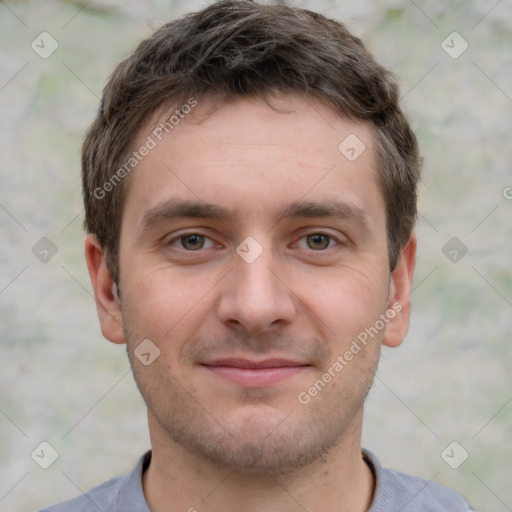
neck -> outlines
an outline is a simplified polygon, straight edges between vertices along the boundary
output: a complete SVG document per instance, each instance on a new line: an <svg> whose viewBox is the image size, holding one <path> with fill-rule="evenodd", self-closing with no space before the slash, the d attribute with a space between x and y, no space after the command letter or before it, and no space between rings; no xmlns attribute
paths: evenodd
<svg viewBox="0 0 512 512"><path fill-rule="evenodd" d="M275 477L264 474L234 471L219 467L188 452L172 441L159 429L156 421L150 417L152 456L150 465L143 477L143 486L145 497L152 512L170 512L186 510L204 512L224 512L228 510L242 510L246 512L268 512L276 510L288 512L321 510L325 512L366 512L370 507L374 490L374 478L370 469L363 459L360 448L362 416L362 411L357 423L326 456L292 473Z"/></svg>

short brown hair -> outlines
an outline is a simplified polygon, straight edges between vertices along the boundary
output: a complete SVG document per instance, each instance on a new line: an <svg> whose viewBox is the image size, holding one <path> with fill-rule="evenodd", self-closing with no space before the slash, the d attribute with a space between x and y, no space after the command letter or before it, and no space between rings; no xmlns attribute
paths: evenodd
<svg viewBox="0 0 512 512"><path fill-rule="evenodd" d="M115 282L119 281L119 243L126 175L130 170L123 166L142 127L158 109L190 103L191 98L214 97L221 101L234 96L266 96L275 92L308 94L329 103L342 115L352 119L372 122L375 134L379 181L386 204L386 219L390 270L394 269L401 247L407 242L415 224L417 212L417 188L421 164L416 138L399 106L398 84L393 75L375 61L360 39L352 35L344 25L307 10L280 5L261 5L251 0L221 0L202 10L166 24L138 46L134 53L118 65L106 84L98 114L85 137L82 154L82 173L86 231L95 234L106 255L107 266Z"/></svg>

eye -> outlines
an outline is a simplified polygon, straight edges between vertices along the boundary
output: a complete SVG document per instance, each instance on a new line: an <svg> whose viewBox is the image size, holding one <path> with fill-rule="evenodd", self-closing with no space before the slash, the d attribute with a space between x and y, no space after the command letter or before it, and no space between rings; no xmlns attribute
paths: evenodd
<svg viewBox="0 0 512 512"><path fill-rule="evenodd" d="M170 241L169 245L176 247L176 243L180 245L177 247L184 249L188 251L197 251L204 248L213 247L213 242L209 238L204 235L197 233L188 233L181 236Z"/></svg>
<svg viewBox="0 0 512 512"><path fill-rule="evenodd" d="M306 248L311 249L317 251L321 251L330 248L337 243L332 237L326 234L322 233L312 233L300 239L298 244L299 248ZM306 247L304 247L303 241L305 241Z"/></svg>

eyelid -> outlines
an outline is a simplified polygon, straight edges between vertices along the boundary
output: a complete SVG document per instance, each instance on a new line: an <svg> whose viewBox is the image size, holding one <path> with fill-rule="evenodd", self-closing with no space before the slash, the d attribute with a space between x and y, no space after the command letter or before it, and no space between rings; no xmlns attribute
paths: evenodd
<svg viewBox="0 0 512 512"><path fill-rule="evenodd" d="M345 246L349 243L347 237L339 236L335 235L324 229L315 229L317 230L312 230L302 234L293 245L297 245L299 241L300 241L309 236L314 235L321 235L326 236L336 243L337 246ZM308 249L315 252L319 253L321 252L325 252L330 249L334 249L334 247L328 247L327 249L319 250Z"/></svg>
<svg viewBox="0 0 512 512"><path fill-rule="evenodd" d="M302 240L312 235L321 235L326 236L336 243L336 246L346 246L349 242L347 238L343 236L338 236L331 233L325 229L313 229L301 234L291 246L295 246ZM163 246L169 246L174 247L174 244L187 235L200 235L214 244L220 245L216 242L200 228L190 228L179 231L181 232L173 234L171 238L164 238ZM188 250L182 247L175 247L176 248L182 251L189 252L201 252L212 247L201 248L196 251ZM327 249L319 250L315 250L307 248L307 250L319 253L335 248L333 247L328 247Z"/></svg>
<svg viewBox="0 0 512 512"><path fill-rule="evenodd" d="M199 229L189 228L191 229L186 229L174 234L169 238L164 238L163 246L169 246L174 247L174 243L180 241L181 238L191 235L197 235L203 237L208 240L214 244L216 243L212 238L203 232ZM175 247L180 250L188 252L198 252L207 249L211 247L204 248L204 247L195 251L188 250L182 247Z"/></svg>

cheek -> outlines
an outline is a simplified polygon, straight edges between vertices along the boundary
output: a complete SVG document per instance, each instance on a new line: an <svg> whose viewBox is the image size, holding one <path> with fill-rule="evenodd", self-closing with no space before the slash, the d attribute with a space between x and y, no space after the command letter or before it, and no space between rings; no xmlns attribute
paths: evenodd
<svg viewBox="0 0 512 512"><path fill-rule="evenodd" d="M298 294L305 306L306 314L309 310L314 315L309 314L312 318L317 317L325 327L325 334L327 338L335 338L346 343L366 328L373 324L382 312L387 302L388 282L383 276L387 275L377 269L365 271L345 268L319 283L303 276L301 286L302 292Z"/></svg>
<svg viewBox="0 0 512 512"><path fill-rule="evenodd" d="M155 338L155 343L162 346L167 339L186 336L186 332L195 324L196 331L201 322L197 319L204 314L205 308L211 307L211 297L208 292L213 289L218 280L211 273L202 275L198 273L179 273L175 268L164 266L137 274L134 272L131 276L126 278L128 296L127 301L128 310L132 327L140 334ZM140 264L139 268L147 268ZM135 264L132 268L138 268Z"/></svg>

